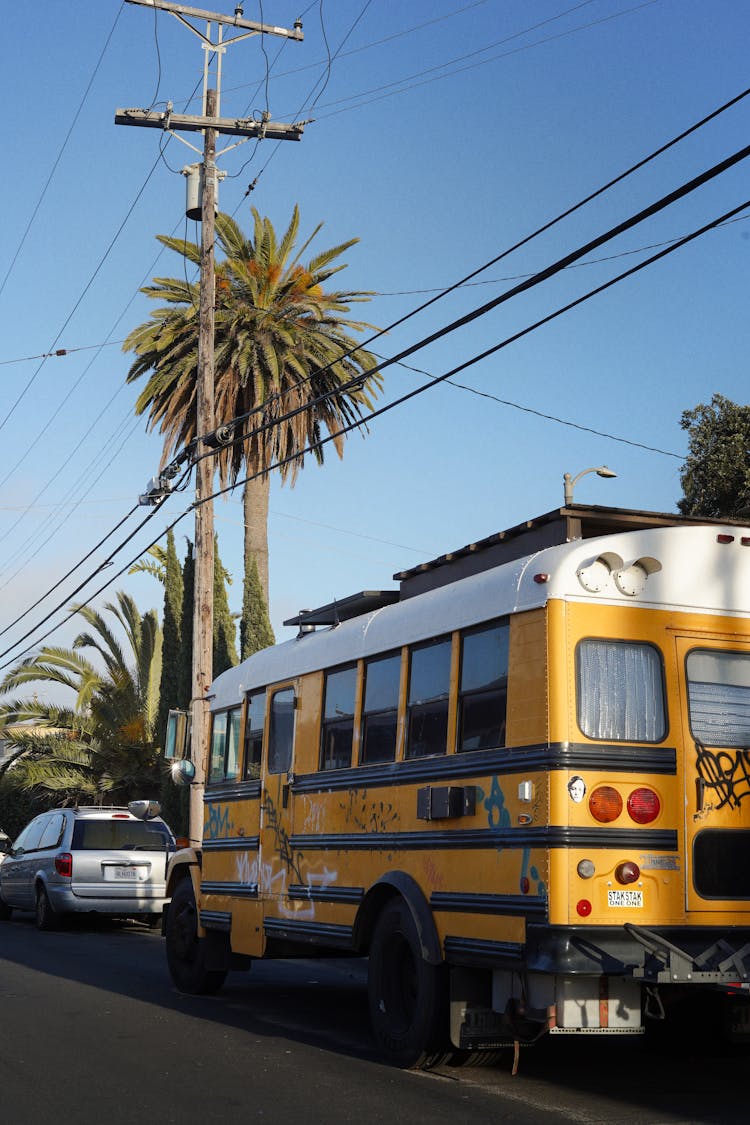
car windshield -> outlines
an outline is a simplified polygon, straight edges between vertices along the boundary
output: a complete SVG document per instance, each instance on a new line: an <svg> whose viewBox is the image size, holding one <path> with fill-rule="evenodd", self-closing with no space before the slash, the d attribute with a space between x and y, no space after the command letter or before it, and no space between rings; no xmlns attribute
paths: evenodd
<svg viewBox="0 0 750 1125"><path fill-rule="evenodd" d="M137 850L162 851L166 848L174 850L174 842L165 825L161 823L124 819L92 819L77 821L74 827L72 849L89 850Z"/></svg>

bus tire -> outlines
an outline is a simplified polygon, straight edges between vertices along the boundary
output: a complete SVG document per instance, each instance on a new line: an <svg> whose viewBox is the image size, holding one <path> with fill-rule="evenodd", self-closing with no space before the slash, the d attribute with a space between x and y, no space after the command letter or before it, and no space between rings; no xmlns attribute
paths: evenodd
<svg viewBox="0 0 750 1125"><path fill-rule="evenodd" d="M181 880L175 889L167 913L165 938L168 967L174 983L180 992L195 995L211 995L219 991L226 979L226 971L207 968L205 964L205 944L198 936L198 914L190 877Z"/></svg>
<svg viewBox="0 0 750 1125"><path fill-rule="evenodd" d="M369 1007L372 1030L379 1049L388 1062L403 1068L425 1068L437 1065L444 1059L447 1045L447 991L444 965L430 963L423 958L416 925L409 907L401 897L395 897L384 906L376 922L369 953L368 988Z"/></svg>

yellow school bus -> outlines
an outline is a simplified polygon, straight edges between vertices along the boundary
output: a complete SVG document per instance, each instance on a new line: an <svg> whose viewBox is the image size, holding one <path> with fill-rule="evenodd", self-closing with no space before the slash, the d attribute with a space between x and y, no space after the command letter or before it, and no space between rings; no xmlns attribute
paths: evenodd
<svg viewBox="0 0 750 1125"><path fill-rule="evenodd" d="M449 1051L477 1051L552 1034L639 1034L648 1018L662 1019L687 998L732 997L727 1016L736 1035L744 1031L750 964L750 526L572 504L397 575L397 589L361 593L295 618L297 637L261 652L218 677L211 688L212 734L202 849L178 852L171 866L165 933L169 966L177 988L190 992L216 991L229 971L263 957L367 956L371 1026L382 1055L400 1066L428 1065Z"/></svg>

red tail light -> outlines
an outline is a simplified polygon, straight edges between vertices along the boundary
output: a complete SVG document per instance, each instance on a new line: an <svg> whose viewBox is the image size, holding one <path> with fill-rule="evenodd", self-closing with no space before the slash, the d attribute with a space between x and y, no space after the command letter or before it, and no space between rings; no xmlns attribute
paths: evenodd
<svg viewBox="0 0 750 1125"><path fill-rule="evenodd" d="M598 786L591 794L589 800L589 808L593 817L601 823L608 823L617 819L622 811L623 803L621 795L612 786Z"/></svg>
<svg viewBox="0 0 750 1125"><path fill-rule="evenodd" d="M627 800L627 811L632 820L639 824L649 824L658 817L661 808L659 797L653 790L644 787L632 791Z"/></svg>
<svg viewBox="0 0 750 1125"><path fill-rule="evenodd" d="M592 911L592 905L590 901L585 899L582 899L577 902L576 908L578 915L582 917L588 917Z"/></svg>
<svg viewBox="0 0 750 1125"><path fill-rule="evenodd" d="M61 853L55 857L54 864L56 872L60 875L68 878L72 877L72 868L73 858L71 853Z"/></svg>

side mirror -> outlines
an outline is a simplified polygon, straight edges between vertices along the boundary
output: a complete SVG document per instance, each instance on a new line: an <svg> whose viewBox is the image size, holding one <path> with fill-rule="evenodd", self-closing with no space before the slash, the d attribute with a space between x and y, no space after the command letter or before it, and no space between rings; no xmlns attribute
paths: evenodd
<svg viewBox="0 0 750 1125"><path fill-rule="evenodd" d="M141 820L146 821L159 816L161 812L161 806L159 802L146 800L136 800L128 803L128 808L132 815Z"/></svg>
<svg viewBox="0 0 750 1125"><path fill-rule="evenodd" d="M10 854L12 848L11 841L6 837L2 837L0 840L0 854Z"/></svg>

